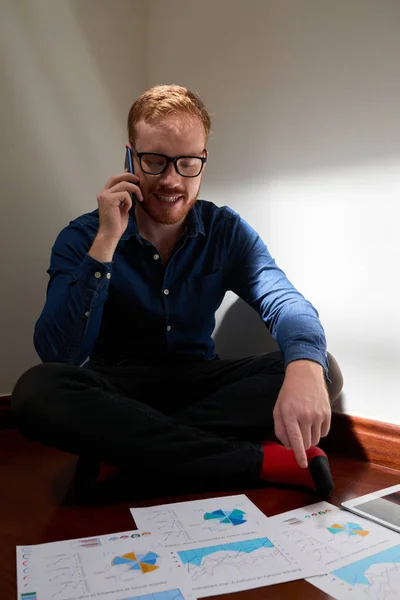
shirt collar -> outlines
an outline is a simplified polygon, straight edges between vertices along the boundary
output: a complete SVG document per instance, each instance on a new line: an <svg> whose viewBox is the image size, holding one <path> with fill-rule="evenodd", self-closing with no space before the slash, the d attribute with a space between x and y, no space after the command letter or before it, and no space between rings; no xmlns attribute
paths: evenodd
<svg viewBox="0 0 400 600"><path fill-rule="evenodd" d="M137 235L138 233L138 228L136 219L134 211L134 205L133 205L130 212L127 228L121 238L123 240L129 239L129 238Z"/></svg>
<svg viewBox="0 0 400 600"><path fill-rule="evenodd" d="M196 237L199 233L205 236L205 230L203 220L201 214L200 204L197 201L189 212L188 216L187 229L186 229L188 237Z"/></svg>
<svg viewBox="0 0 400 600"><path fill-rule="evenodd" d="M205 235L205 230L203 220L201 214L200 206L197 201L188 214L188 219L187 223L186 232L187 237L195 237L199 234ZM135 215L134 210L132 210L128 221L128 225L126 230L120 239L124 240L128 239L139 234L138 227Z"/></svg>

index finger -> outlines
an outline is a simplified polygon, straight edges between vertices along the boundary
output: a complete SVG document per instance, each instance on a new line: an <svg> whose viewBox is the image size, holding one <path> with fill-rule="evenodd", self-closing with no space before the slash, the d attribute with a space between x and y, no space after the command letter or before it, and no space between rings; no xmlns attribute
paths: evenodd
<svg viewBox="0 0 400 600"><path fill-rule="evenodd" d="M109 189L111 188L118 183L120 183L124 181L126 181L137 184L140 180L140 179L137 175L133 174L128 171L124 171L123 173L116 175L112 176L107 182L104 187L104 189Z"/></svg>
<svg viewBox="0 0 400 600"><path fill-rule="evenodd" d="M308 462L306 452L304 446L303 437L297 420L291 420L286 422L285 423L286 431L288 436L291 448L292 448L298 463L301 468L305 468L308 466Z"/></svg>

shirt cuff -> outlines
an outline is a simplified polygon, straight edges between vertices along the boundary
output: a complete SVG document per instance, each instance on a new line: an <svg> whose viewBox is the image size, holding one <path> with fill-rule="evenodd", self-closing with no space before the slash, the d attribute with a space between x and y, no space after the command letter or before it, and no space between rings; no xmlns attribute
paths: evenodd
<svg viewBox="0 0 400 600"><path fill-rule="evenodd" d="M99 262L88 254L87 253L81 265L80 274L80 280L91 289L97 291L104 287L108 287L112 272L113 262Z"/></svg>
<svg viewBox="0 0 400 600"><path fill-rule="evenodd" d="M301 344L289 349L285 352L284 361L285 365L285 369L289 363L299 360L309 360L315 362L319 364L323 367L325 375L326 380L328 383L332 383L329 377L329 364L327 354L327 352L323 352L319 349L309 345Z"/></svg>

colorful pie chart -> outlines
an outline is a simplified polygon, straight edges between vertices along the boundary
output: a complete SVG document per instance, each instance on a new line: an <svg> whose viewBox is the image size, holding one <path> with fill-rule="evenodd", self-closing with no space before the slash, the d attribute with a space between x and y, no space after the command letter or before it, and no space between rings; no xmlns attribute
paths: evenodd
<svg viewBox="0 0 400 600"><path fill-rule="evenodd" d="M157 560L159 557L155 552L149 552L145 554L139 554L132 552L115 557L112 561L111 565L128 565L130 569L140 571L143 573L148 573L155 570L159 568L157 564Z"/></svg>
<svg viewBox="0 0 400 600"><path fill-rule="evenodd" d="M367 536L370 532L368 530L364 530L359 524L349 522L345 525L339 524L334 524L330 527L328 529L329 532L335 534L343 533L347 533L348 535L355 536L355 535L363 537Z"/></svg>
<svg viewBox="0 0 400 600"><path fill-rule="evenodd" d="M204 514L204 520L216 520L222 524L227 524L231 525L236 526L240 525L246 522L245 516L246 516L245 512L241 510L237 509L225 511L220 509L212 512L208 512Z"/></svg>

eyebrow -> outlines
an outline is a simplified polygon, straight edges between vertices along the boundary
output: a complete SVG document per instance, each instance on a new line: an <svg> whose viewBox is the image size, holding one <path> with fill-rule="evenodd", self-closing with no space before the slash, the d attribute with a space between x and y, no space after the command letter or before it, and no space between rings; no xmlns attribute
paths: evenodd
<svg viewBox="0 0 400 600"><path fill-rule="evenodd" d="M137 153L140 154L144 154L142 153L149 154L159 154L165 156L169 158L184 157L192 157L190 156L200 157L200 155L204 153L205 149L205 148L199 152L197 154L196 152L192 153L179 154L172 156L163 152L161 152L153 150L148 150L140 151L136 148Z"/></svg>

